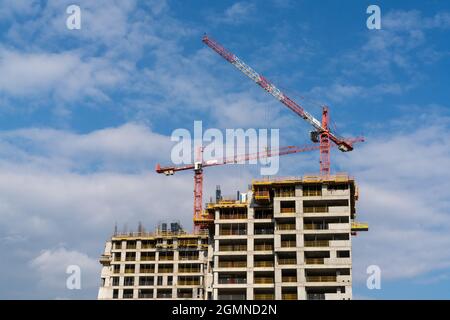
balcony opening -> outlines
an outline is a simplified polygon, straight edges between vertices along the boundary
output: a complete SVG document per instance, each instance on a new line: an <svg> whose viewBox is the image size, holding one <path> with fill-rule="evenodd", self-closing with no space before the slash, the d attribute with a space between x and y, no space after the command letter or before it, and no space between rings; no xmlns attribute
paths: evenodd
<svg viewBox="0 0 450 320"><path fill-rule="evenodd" d="M230 289L226 288L228 289L218 289L218 300L246 300L246 289Z"/></svg>
<svg viewBox="0 0 450 320"><path fill-rule="evenodd" d="M142 240L141 243L141 249L152 249L156 247L156 242L153 240Z"/></svg>
<svg viewBox="0 0 450 320"><path fill-rule="evenodd" d="M253 293L254 295L254 300L274 300L275 298L274 289L267 289L255 288Z"/></svg>
<svg viewBox="0 0 450 320"><path fill-rule="evenodd" d="M155 265L153 264L141 264L140 267L140 273L154 273L155 269Z"/></svg>
<svg viewBox="0 0 450 320"><path fill-rule="evenodd" d="M244 256L219 256L219 268L245 268L247 265L247 257L246 255Z"/></svg>
<svg viewBox="0 0 450 320"><path fill-rule="evenodd" d="M269 267L270 268L274 267L274 257L271 253L270 255L260 255L254 256L254 267L257 268L265 268Z"/></svg>
<svg viewBox="0 0 450 320"><path fill-rule="evenodd" d="M273 239L255 239L254 242L254 250L257 251L273 251L274 246L274 242Z"/></svg>
<svg viewBox="0 0 450 320"><path fill-rule="evenodd" d="M219 214L219 219L225 219L223 220L234 219L247 219L247 208L245 207L234 207L230 208L221 208Z"/></svg>
<svg viewBox="0 0 450 320"><path fill-rule="evenodd" d="M308 184L302 186L303 195L304 197L311 196L322 196L322 185L320 184Z"/></svg>
<svg viewBox="0 0 450 320"><path fill-rule="evenodd" d="M254 218L257 219L272 219L273 217L273 209L263 209L259 208L254 210Z"/></svg>
<svg viewBox="0 0 450 320"><path fill-rule="evenodd" d="M272 271L255 271L254 274L254 284L273 284L274 282L274 272Z"/></svg>
<svg viewBox="0 0 450 320"><path fill-rule="evenodd" d="M254 234L257 235L266 235L273 234L274 232L274 224L272 223L259 223L254 225Z"/></svg>
<svg viewBox="0 0 450 320"><path fill-rule="evenodd" d="M297 246L296 243L296 236L294 235L281 235L281 247L284 248L294 248Z"/></svg>
<svg viewBox="0 0 450 320"><path fill-rule="evenodd" d="M200 277L198 276L178 276L178 280L177 285L182 286L195 286L200 285Z"/></svg>
<svg viewBox="0 0 450 320"><path fill-rule="evenodd" d="M144 277L139 277L139 285L142 286L153 286L154 284L154 277L146 276L142 276Z"/></svg>
<svg viewBox="0 0 450 320"><path fill-rule="evenodd" d="M348 201L349 200L307 200L303 202L303 212L306 213L326 213L331 212L333 208L340 207L344 207L344 208L349 206Z"/></svg>
<svg viewBox="0 0 450 320"><path fill-rule="evenodd" d="M220 225L219 234L220 235L246 235L247 233L247 224L223 224L225 225Z"/></svg>
<svg viewBox="0 0 450 320"><path fill-rule="evenodd" d="M234 251L247 251L247 241L244 239L238 239L234 240L220 240L219 243L219 251L225 251L223 252Z"/></svg>
<svg viewBox="0 0 450 320"><path fill-rule="evenodd" d="M346 293L345 292L345 287L341 286L322 286L318 287L306 287L306 292L307 300L325 300L326 298L326 294Z"/></svg>
<svg viewBox="0 0 450 320"><path fill-rule="evenodd" d="M329 224L344 224L349 222L349 217L322 217L318 218L304 218L304 229L307 230L325 230L329 229Z"/></svg>
<svg viewBox="0 0 450 320"><path fill-rule="evenodd" d="M288 218L290 219L283 218L285 219L277 219L277 221L276 226L277 230L296 230L296 225L295 218Z"/></svg>
<svg viewBox="0 0 450 320"><path fill-rule="evenodd" d="M199 252L197 251L179 251L179 260L183 261L188 260L198 260L199 258Z"/></svg>
<svg viewBox="0 0 450 320"><path fill-rule="evenodd" d="M297 264L296 253L290 252L279 252L278 254L277 252L278 261L278 265L293 265Z"/></svg>
<svg viewBox="0 0 450 320"><path fill-rule="evenodd" d="M120 278L118 277L113 277L112 280L112 286L119 286L119 284Z"/></svg>
<svg viewBox="0 0 450 320"><path fill-rule="evenodd" d="M141 261L154 261L155 259L155 253L153 252L141 252Z"/></svg>
<svg viewBox="0 0 450 320"><path fill-rule="evenodd" d="M297 300L298 298L297 292L297 288L295 287L282 287L282 300Z"/></svg>
<svg viewBox="0 0 450 320"><path fill-rule="evenodd" d="M295 269L283 269L282 272L282 282L287 283L293 283L297 282L297 270Z"/></svg>
<svg viewBox="0 0 450 320"><path fill-rule="evenodd" d="M305 271L306 281L309 282L336 282L337 276L336 278L337 270L335 269L306 269Z"/></svg>
<svg viewBox="0 0 450 320"><path fill-rule="evenodd" d="M134 277L124 277L124 286L133 286L134 284Z"/></svg>
<svg viewBox="0 0 450 320"><path fill-rule="evenodd" d="M335 192L340 191L344 191L349 189L349 184L347 183L335 183L327 185L327 190L332 193Z"/></svg>
<svg viewBox="0 0 450 320"><path fill-rule="evenodd" d="M159 264L158 267L158 273L173 273L173 264Z"/></svg>
<svg viewBox="0 0 450 320"><path fill-rule="evenodd" d="M328 251L305 251L304 255L305 259L305 264L324 264L324 259L329 258L330 256L330 252Z"/></svg>
<svg viewBox="0 0 450 320"><path fill-rule="evenodd" d="M135 261L136 259L136 253L134 252L127 252L126 255L126 259L124 260L129 261Z"/></svg>
<svg viewBox="0 0 450 320"><path fill-rule="evenodd" d="M337 253L337 258L350 258L350 251L348 250L338 250Z"/></svg>
<svg viewBox="0 0 450 320"><path fill-rule="evenodd" d="M127 289L123 290L123 299L132 299L133 297L133 289Z"/></svg>
<svg viewBox="0 0 450 320"><path fill-rule="evenodd" d="M278 187L274 189L274 193L275 197L295 197L295 186L284 186L282 187Z"/></svg>
<svg viewBox="0 0 450 320"><path fill-rule="evenodd" d="M136 249L137 244L136 243L138 242L134 241L127 241L126 244L126 249Z"/></svg>
<svg viewBox="0 0 450 320"><path fill-rule="evenodd" d="M165 299L169 299L172 298L172 290L170 289L158 289L157 292L157 298Z"/></svg>
<svg viewBox="0 0 450 320"><path fill-rule="evenodd" d="M153 289L139 289L138 293L138 297L141 299L152 299L153 297Z"/></svg>
<svg viewBox="0 0 450 320"><path fill-rule="evenodd" d="M160 252L159 253L159 261L172 261L174 258L174 252L172 251L162 251Z"/></svg>
<svg viewBox="0 0 450 320"><path fill-rule="evenodd" d="M122 249L122 241L113 241L112 244L113 249L118 250Z"/></svg>
<svg viewBox="0 0 450 320"><path fill-rule="evenodd" d="M191 298L193 297L193 293L192 289L177 289L177 297L180 298Z"/></svg>
<svg viewBox="0 0 450 320"><path fill-rule="evenodd" d="M295 201L280 201L280 212L283 213L295 213Z"/></svg>
<svg viewBox="0 0 450 320"><path fill-rule="evenodd" d="M134 273L135 271L135 265L133 264L126 264L125 267L125 273Z"/></svg>
<svg viewBox="0 0 450 320"><path fill-rule="evenodd" d="M348 233L344 233L342 234L305 234L304 237L304 241L305 247L328 247L330 241L345 240L349 240L349 235Z"/></svg>
<svg viewBox="0 0 450 320"><path fill-rule="evenodd" d="M184 263L178 265L178 272L181 273L197 273L201 272L201 267L199 263Z"/></svg>
<svg viewBox="0 0 450 320"><path fill-rule="evenodd" d="M219 277L218 280L219 284L246 284L247 282L246 272L240 272L236 273L219 273Z"/></svg>

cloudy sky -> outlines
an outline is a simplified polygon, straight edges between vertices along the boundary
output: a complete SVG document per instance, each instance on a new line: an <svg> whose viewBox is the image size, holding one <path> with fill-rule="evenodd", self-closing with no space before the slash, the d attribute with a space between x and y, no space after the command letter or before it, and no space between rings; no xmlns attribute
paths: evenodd
<svg viewBox="0 0 450 320"><path fill-rule="evenodd" d="M354 297L379 299L450 298L450 114L449 95L450 43L450 5L444 1L377 1L382 11L382 30L368 30L366 25L368 1L293 1L288 0L254 1L127 1L5 0L0 3L0 185L0 298L95 299L100 281L98 259L117 222L119 228L135 229L140 220L149 231L162 219L177 219L189 229L191 225L193 180L191 172L178 173L170 178L154 173L155 163L170 164L171 132L179 127L192 130L194 120L202 120L205 128L279 128L282 145L302 145L308 143L309 125L261 90L203 44L201 38L206 31L272 81L318 118L321 104L329 104L334 128L344 136L365 136L367 141L348 154L332 153L332 172L350 172L360 187L359 220L370 223L370 231L353 238ZM260 173L256 166L231 166L207 169L205 183L206 199L213 194L216 184L220 184L224 194L234 194L237 189L245 191L247 184ZM318 171L318 153L307 153L282 158L280 175L300 175ZM82 290L66 290L66 267L72 264L80 265L82 272ZM368 290L365 285L368 265L378 265L382 272L382 290ZM81 7L81 30L66 29L67 6L75 3Z"/></svg>

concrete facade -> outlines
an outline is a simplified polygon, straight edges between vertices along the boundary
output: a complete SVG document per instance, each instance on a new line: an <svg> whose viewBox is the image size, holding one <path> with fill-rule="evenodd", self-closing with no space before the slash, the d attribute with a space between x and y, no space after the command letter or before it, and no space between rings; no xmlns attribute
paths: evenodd
<svg viewBox="0 0 450 320"><path fill-rule="evenodd" d="M155 243L162 245L144 251L141 244L145 237L114 237L106 244L102 274L104 285L99 290L99 298L134 298L206 299L221 300L259 300L352 299L352 276L351 235L356 231L366 231L366 226L355 224L355 203L358 196L354 180L344 175L324 178L320 177L288 178L253 181L251 190L243 197L246 201L221 199L215 203L208 203L205 212L214 218L214 223L210 225L208 235L168 235L164 237L153 236ZM142 252L154 253L154 284L144 288L153 290L151 295L143 295L138 264L142 264ZM187 249L178 245L183 237L190 237L194 243L190 249L199 258L189 262L200 266L197 273L182 274L179 267L185 262L180 258ZM128 265L127 258L136 261L134 274ZM160 260L161 252L165 252L163 256L169 255L174 260ZM126 277L134 277L133 287L128 286L132 281ZM198 278L179 278L182 276L194 276ZM173 265L173 269L166 268L168 264ZM167 277L172 277L169 285ZM184 294L192 290L192 295ZM132 244L136 240L136 249Z"/></svg>
<svg viewBox="0 0 450 320"><path fill-rule="evenodd" d="M176 232L158 230L154 233L147 233L143 232L114 235L111 240L106 243L104 252L99 261L103 265L101 273L102 285L99 290L98 299L208 299L211 295L212 277L209 262L212 258L211 248L208 244L209 235L199 235L187 234L181 230Z"/></svg>

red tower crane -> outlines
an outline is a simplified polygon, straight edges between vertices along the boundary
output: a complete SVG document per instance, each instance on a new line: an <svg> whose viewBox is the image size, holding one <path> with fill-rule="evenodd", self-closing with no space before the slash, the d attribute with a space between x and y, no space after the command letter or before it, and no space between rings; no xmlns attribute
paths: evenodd
<svg viewBox="0 0 450 320"><path fill-rule="evenodd" d="M217 159L205 161L202 158L202 149L197 155L196 163L182 166L168 166L162 167L158 163L155 169L157 173L168 175L173 175L175 172L189 170L194 170L194 227L201 229L203 228L214 218L205 216L203 210L203 168L228 164L244 163L246 161L285 155L309 151L320 149L320 146L314 145L310 145L306 146L289 146L276 149L270 149L266 151L240 155L217 160ZM361 138L350 139L348 143L353 143L362 141Z"/></svg>
<svg viewBox="0 0 450 320"><path fill-rule="evenodd" d="M311 140L314 142L320 142L320 171L321 175L329 176L330 170L330 140L343 152L353 151L353 146L351 140L339 137L329 130L329 116L328 107L324 106L322 112L322 122L316 119L301 106L282 92L264 77L255 71L235 55L226 49L220 44L206 35L204 35L202 41L209 47L233 65L239 70L278 100L302 118L312 125L314 129L311 133ZM357 141L365 141L362 137Z"/></svg>

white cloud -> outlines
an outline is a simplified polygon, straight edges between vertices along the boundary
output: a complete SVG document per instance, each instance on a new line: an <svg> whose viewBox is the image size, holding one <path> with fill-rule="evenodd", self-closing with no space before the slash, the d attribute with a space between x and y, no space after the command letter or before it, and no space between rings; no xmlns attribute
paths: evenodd
<svg viewBox="0 0 450 320"><path fill-rule="evenodd" d="M55 107L55 114L66 118L71 115L70 108L88 105L92 102L110 104L123 108L122 99L117 97L118 90L123 98L130 94L135 95L134 89L140 85L139 81L144 81L142 70L135 67L144 56L148 62L156 55L164 55L173 50L177 50L177 40L189 34L190 28L183 26L176 20L170 17L166 1L152 1L138 6L136 1L96 1L82 0L77 3L81 8L82 30L67 30L65 21L67 15L65 11L68 5L72 4L71 0L58 1L52 0L42 4L38 15L34 16L27 9L22 12L28 18L22 23L12 22L5 33L5 44L0 50L0 70L4 75L0 84L0 92L4 93L3 105L10 105L15 98L33 97L31 107ZM0 11L10 10L2 2ZM112 100L111 95L117 95Z"/></svg>
<svg viewBox="0 0 450 320"><path fill-rule="evenodd" d="M89 59L83 60L77 53L69 52L57 54L43 53L26 53L4 49L0 49L0 71L3 75L0 81L0 92L16 96L43 95L47 95L54 96L63 101L76 101L87 96L88 97L98 99L104 99L106 96L103 89L115 87L126 78L124 70L117 68L111 68L110 63L100 59Z"/></svg>
<svg viewBox="0 0 450 320"><path fill-rule="evenodd" d="M367 265L375 264L381 267L383 279L388 280L415 277L419 275L425 275L429 272L444 270L450 267L450 255L447 249L450 245L450 216L448 194L450 187L450 173L447 169L450 165L450 145L446 138L450 133L448 122L441 111L441 117L426 118L421 114L415 115L412 126L408 117L403 121L387 123L385 127L388 133L375 137L368 136L366 142L353 151L351 156L345 159L346 166L350 167L360 186L359 220L368 221L370 230L354 239L354 252L355 278L359 281L365 281Z"/></svg>
<svg viewBox="0 0 450 320"><path fill-rule="evenodd" d="M232 24L238 24L243 22L250 18L251 18L251 14L255 12L255 5L251 3L247 2L237 2L232 5L226 9L222 15L218 15L214 17L214 21L219 23Z"/></svg>
<svg viewBox="0 0 450 320"><path fill-rule="evenodd" d="M39 279L39 286L46 289L57 291L63 293L66 289L66 282L67 278L70 274L66 273L67 268L72 265L79 266L81 273L81 288L86 287L94 287L98 286L99 280L100 266L97 259L91 258L86 254L73 250L68 250L63 247L55 249L48 249L44 250L29 263L30 267L37 272Z"/></svg>
<svg viewBox="0 0 450 320"><path fill-rule="evenodd" d="M313 87L310 91L310 95L316 97L320 97L320 99L325 100L331 101L336 103L345 101L346 100L354 98L356 96L361 95L364 90L364 88L360 86L350 85L352 84L345 84L335 83L330 86L319 86Z"/></svg>
<svg viewBox="0 0 450 320"><path fill-rule="evenodd" d="M11 19L15 16L31 15L37 13L39 6L38 0L3 0L0 6L0 18L5 19Z"/></svg>
<svg viewBox="0 0 450 320"><path fill-rule="evenodd" d="M157 222L179 220L187 230L192 230L193 177L192 172L178 173L174 176L168 177L154 173L154 163L169 160L165 137L153 133L147 128L134 124L128 124L117 128L109 128L84 134L47 129L29 129L4 132L0 136L2 155L0 166L0 227L4 246L8 251L0 267L4 275L15 269L10 281L6 283L0 278L0 296L23 298L95 298L99 283L99 265L96 260L102 252L104 243L111 234L116 221L120 230L126 224L131 231L140 220L148 230L153 230ZM224 194L235 194L237 184L244 190L251 177L243 168L212 169L206 171L204 200L214 193L216 182L220 181ZM79 292L70 292L64 288L66 276L64 272L66 264L79 264L88 276L83 282L84 289ZM32 272L21 267L31 260ZM21 281L26 283L27 292L21 289ZM128 167L134 167L133 173L128 173Z"/></svg>
<svg viewBox="0 0 450 320"><path fill-rule="evenodd" d="M39 128L21 129L0 133L0 142L2 146L1 152L3 159L14 160L14 163L4 162L5 165L25 165L30 164L53 171L66 170L80 172L88 170L132 170L133 167L142 169L143 164L156 159L160 161L167 160L172 144L169 137L152 132L148 127L135 123L128 123L118 127L101 129L88 133L83 134L46 128Z"/></svg>

